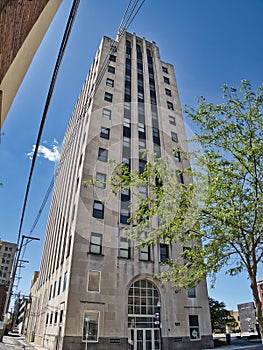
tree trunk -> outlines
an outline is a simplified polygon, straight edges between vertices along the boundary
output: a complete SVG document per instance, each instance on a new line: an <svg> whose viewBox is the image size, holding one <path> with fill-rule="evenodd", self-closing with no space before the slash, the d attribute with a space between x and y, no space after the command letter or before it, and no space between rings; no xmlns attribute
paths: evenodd
<svg viewBox="0 0 263 350"><path fill-rule="evenodd" d="M258 288L255 276L251 276L250 280L251 282L251 287L253 295L253 297L256 307L257 320L259 325L259 329L261 338L261 342L263 343L263 320L262 309L262 305L261 301L259 297Z"/></svg>

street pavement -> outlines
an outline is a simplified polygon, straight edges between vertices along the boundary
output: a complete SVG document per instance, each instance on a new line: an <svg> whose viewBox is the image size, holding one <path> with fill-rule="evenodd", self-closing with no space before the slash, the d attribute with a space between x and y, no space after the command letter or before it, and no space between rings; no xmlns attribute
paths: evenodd
<svg viewBox="0 0 263 350"><path fill-rule="evenodd" d="M2 342L0 342L0 350L44 350L44 348L34 344L26 342L24 337L16 336L4 336Z"/></svg>

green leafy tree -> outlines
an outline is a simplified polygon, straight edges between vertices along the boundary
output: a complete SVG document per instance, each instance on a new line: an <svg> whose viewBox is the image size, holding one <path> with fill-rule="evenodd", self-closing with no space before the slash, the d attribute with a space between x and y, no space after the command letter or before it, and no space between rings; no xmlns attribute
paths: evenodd
<svg viewBox="0 0 263 350"><path fill-rule="evenodd" d="M226 328L229 327L233 327L233 328L237 327L238 324L234 318L230 313L230 311L226 310L226 306L224 302L220 302L214 299L209 297L209 303L211 319L212 331L218 330L223 333L224 332L226 332Z"/></svg>
<svg viewBox="0 0 263 350"><path fill-rule="evenodd" d="M156 244L158 242L173 242L185 247L178 253L178 258L166 261L167 269L158 276L161 280L172 282L176 290L194 287L208 275L213 277L224 267L230 275L235 275L243 271L247 273L257 311L257 315L261 333L263 335L263 322L261 304L258 293L257 284L258 270L263 254L263 162L263 117L262 113L263 99L263 85L254 93L249 82L242 81L239 90L223 86L223 103L217 105L206 102L205 97L199 97L197 109L187 108L186 116L195 124L199 131L195 138L202 147L202 152L195 152L195 162L198 166L189 166L189 156L185 153L182 161L183 165L178 175L183 175L186 180L183 186L179 183L169 159L158 159L153 156L149 157L144 173L141 174L137 171L130 171L123 165L117 165L112 173L111 186L113 193L129 188L132 194L131 213L130 223L127 234L141 246ZM147 197L140 194L143 187L147 188Z"/></svg>

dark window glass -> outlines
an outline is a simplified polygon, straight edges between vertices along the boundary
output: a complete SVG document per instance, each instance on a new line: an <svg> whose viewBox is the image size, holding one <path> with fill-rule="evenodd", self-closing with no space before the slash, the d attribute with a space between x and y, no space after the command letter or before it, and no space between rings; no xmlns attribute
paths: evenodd
<svg viewBox="0 0 263 350"><path fill-rule="evenodd" d="M170 110L174 110L174 108L173 103L172 103L168 101L167 102L167 108Z"/></svg>
<svg viewBox="0 0 263 350"><path fill-rule="evenodd" d="M110 137L110 130L109 128L101 127L100 137L105 139L109 139Z"/></svg>
<svg viewBox="0 0 263 350"><path fill-rule="evenodd" d="M160 244L160 260L161 262L165 262L169 257L169 248L167 244Z"/></svg>
<svg viewBox="0 0 263 350"><path fill-rule="evenodd" d="M99 148L98 153L98 160L105 162L109 161L108 160L108 150L101 148Z"/></svg>
<svg viewBox="0 0 263 350"><path fill-rule="evenodd" d="M107 78L106 82L106 86L113 87L114 87L114 80L113 80L109 78Z"/></svg>
<svg viewBox="0 0 263 350"><path fill-rule="evenodd" d="M200 339L199 326L198 315L189 315L189 322L190 338L191 340Z"/></svg>
<svg viewBox="0 0 263 350"><path fill-rule="evenodd" d="M176 125L175 117L174 116L170 116L169 114L169 123L173 125Z"/></svg>
<svg viewBox="0 0 263 350"><path fill-rule="evenodd" d="M112 102L113 95L111 93L105 92L104 100L110 102Z"/></svg>
<svg viewBox="0 0 263 350"><path fill-rule="evenodd" d="M175 149L174 152L174 158L176 162L180 162L181 160L181 155L179 150L177 149Z"/></svg>
<svg viewBox="0 0 263 350"><path fill-rule="evenodd" d="M130 259L130 248L129 241L125 239L121 238L120 243L119 256L123 258Z"/></svg>
<svg viewBox="0 0 263 350"><path fill-rule="evenodd" d="M144 172L146 164L146 161L142 160L139 160L139 173L142 174Z"/></svg>
<svg viewBox="0 0 263 350"><path fill-rule="evenodd" d="M125 224L129 224L129 222L128 221L130 217L130 213L128 209L121 209L120 212L120 223Z"/></svg>
<svg viewBox="0 0 263 350"><path fill-rule="evenodd" d="M113 62L116 62L116 56L115 56L111 54L110 55L109 60Z"/></svg>
<svg viewBox="0 0 263 350"><path fill-rule="evenodd" d="M165 89L165 92L167 96L172 96L171 90L169 89Z"/></svg>
<svg viewBox="0 0 263 350"><path fill-rule="evenodd" d="M94 201L93 208L93 217L101 219L105 218L104 217L104 207L103 203L102 203L99 201Z"/></svg>
<svg viewBox="0 0 263 350"><path fill-rule="evenodd" d="M108 72L114 74L115 74L115 67L111 66L108 66Z"/></svg>
<svg viewBox="0 0 263 350"><path fill-rule="evenodd" d="M96 174L96 180L95 185L96 187L105 189L106 187L106 174L105 174L98 172Z"/></svg>
<svg viewBox="0 0 263 350"><path fill-rule="evenodd" d="M166 84L170 84L170 82L169 78L165 77L164 76L164 81Z"/></svg>
<svg viewBox="0 0 263 350"><path fill-rule="evenodd" d="M144 247L140 247L139 255L139 259L145 261L150 261L150 247L148 246Z"/></svg>
<svg viewBox="0 0 263 350"><path fill-rule="evenodd" d="M178 142L178 137L177 133L173 132L171 132L171 137L172 141L177 142Z"/></svg>
<svg viewBox="0 0 263 350"><path fill-rule="evenodd" d="M166 67L162 66L162 70L164 73L168 73L168 69Z"/></svg>

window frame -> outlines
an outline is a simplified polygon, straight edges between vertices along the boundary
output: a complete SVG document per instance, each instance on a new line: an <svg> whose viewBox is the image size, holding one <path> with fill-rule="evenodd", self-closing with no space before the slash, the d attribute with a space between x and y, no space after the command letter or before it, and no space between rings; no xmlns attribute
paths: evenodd
<svg viewBox="0 0 263 350"><path fill-rule="evenodd" d="M175 132L171 132L171 140L174 142L178 143L178 134Z"/></svg>
<svg viewBox="0 0 263 350"><path fill-rule="evenodd" d="M101 201L95 200L94 199L93 205L93 209L92 216L95 218L100 219L104 219L104 205ZM101 209L98 208L98 205L102 206L101 207Z"/></svg>
<svg viewBox="0 0 263 350"><path fill-rule="evenodd" d="M172 93L170 89L166 88L165 89L165 94L170 97L172 97Z"/></svg>
<svg viewBox="0 0 263 350"><path fill-rule="evenodd" d="M99 329L100 315L100 311L92 310L85 310L83 313L83 317L82 336L82 342L87 343L98 343L99 341ZM90 319L94 316L92 315L96 315L95 321L96 329L96 338L94 339L90 339L86 337L84 337L84 333L86 336L87 332L85 332L86 327L87 327L85 323L87 322L86 319L90 317ZM90 324L89 327L90 329Z"/></svg>
<svg viewBox="0 0 263 350"><path fill-rule="evenodd" d="M114 66L110 66L109 64L108 68L108 72L112 74L115 74L115 67Z"/></svg>
<svg viewBox="0 0 263 350"><path fill-rule="evenodd" d="M109 140L110 138L110 128L109 128L102 126L101 125L100 137L104 139Z"/></svg>
<svg viewBox="0 0 263 350"><path fill-rule="evenodd" d="M122 238L121 236L119 244L119 257L125 259L130 259L131 257L131 252L130 241L126 238ZM122 244L123 243L126 245L122 246ZM128 254L125 254L126 253Z"/></svg>
<svg viewBox="0 0 263 350"><path fill-rule="evenodd" d="M113 98L113 94L106 91L104 95L104 100L108 102L112 102Z"/></svg>
<svg viewBox="0 0 263 350"><path fill-rule="evenodd" d="M92 293L100 293L101 277L101 271L97 270L88 269L87 287L87 292ZM92 275L95 276L95 272L96 274L96 278L98 278L99 279L95 281L96 287L96 289L91 288L91 284L94 283L94 280L92 280Z"/></svg>
<svg viewBox="0 0 263 350"><path fill-rule="evenodd" d="M199 319L198 315L188 315L189 327L189 333L190 341L194 341L199 340L201 339L200 330ZM197 336L195 337L193 334L194 330L195 331L197 332ZM195 321L197 320L197 324L194 323L196 323Z"/></svg>
<svg viewBox="0 0 263 350"><path fill-rule="evenodd" d="M109 109L105 108L103 108L102 112L102 116L107 119L110 120L111 120L111 112L113 112Z"/></svg>
<svg viewBox="0 0 263 350"><path fill-rule="evenodd" d="M161 263L165 263L169 258L169 245L164 243L160 243L160 261ZM165 254L162 253L162 249L165 249Z"/></svg>
<svg viewBox="0 0 263 350"><path fill-rule="evenodd" d="M91 232L90 241L89 253L97 255L102 255L102 234L96 233L95 232ZM99 238L99 243L93 242L92 243L92 238ZM92 246L94 248L98 248L98 251L92 250Z"/></svg>
<svg viewBox="0 0 263 350"><path fill-rule="evenodd" d="M108 162L108 150L104 148L100 147L99 146L98 153L98 160L99 160L106 163Z"/></svg>
<svg viewBox="0 0 263 350"><path fill-rule="evenodd" d="M107 175L105 173L97 172L96 171L95 180L95 187L105 189L106 187L106 181Z"/></svg>
<svg viewBox="0 0 263 350"><path fill-rule="evenodd" d="M172 102L168 101L167 102L167 106L168 110L170 110L174 111L174 106Z"/></svg>
<svg viewBox="0 0 263 350"><path fill-rule="evenodd" d="M113 88L114 86L114 80L109 78L106 78L106 86Z"/></svg>
<svg viewBox="0 0 263 350"><path fill-rule="evenodd" d="M141 246L139 250L139 260L142 261L152 261L150 260L151 256L150 251L150 246L141 247L143 246ZM146 256L146 258L143 257Z"/></svg>
<svg viewBox="0 0 263 350"><path fill-rule="evenodd" d="M170 115L168 116L169 118L169 124L174 125L176 125L176 118L174 116Z"/></svg>

